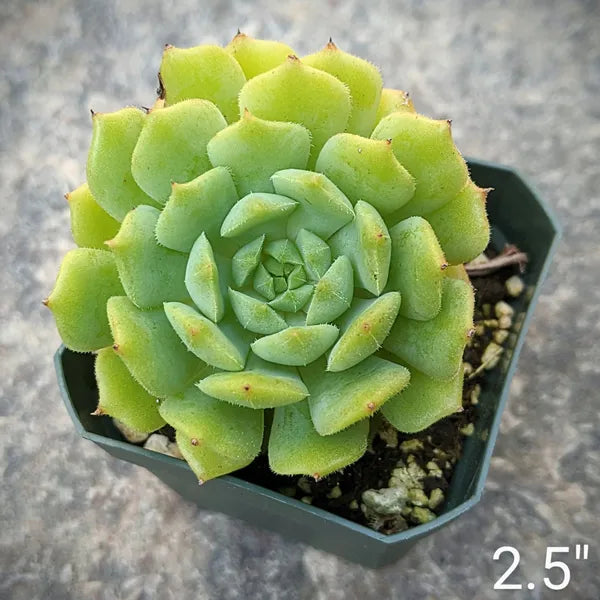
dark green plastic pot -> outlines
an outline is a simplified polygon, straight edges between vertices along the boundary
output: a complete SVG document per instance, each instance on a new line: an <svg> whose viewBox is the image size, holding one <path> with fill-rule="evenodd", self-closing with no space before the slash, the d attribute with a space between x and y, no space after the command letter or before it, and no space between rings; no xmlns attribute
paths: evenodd
<svg viewBox="0 0 600 600"><path fill-rule="evenodd" d="M67 409L80 435L94 442L114 456L147 468L185 498L206 509L222 512L245 520L253 525L274 530L289 539L295 539L370 567L378 567L395 561L409 550L415 542L439 529L475 505L481 497L510 384L532 312L559 236L558 224L543 201L518 173L509 168L473 160L469 164L474 181L480 186L495 188L488 198L488 209L493 231L492 240L500 249L506 241L515 244L529 255L529 263L524 278L530 292L522 295L517 302L515 324L520 327L502 367L491 372L486 381L478 408L479 412L474 434L465 443L463 456L457 465L442 514L433 521L394 535L383 535L368 528L231 475L222 477L199 486L196 478L185 462L135 446L123 440L109 418L89 415L97 406L97 391L94 376L92 355L74 353L62 347L56 352L55 361L60 389Z"/></svg>

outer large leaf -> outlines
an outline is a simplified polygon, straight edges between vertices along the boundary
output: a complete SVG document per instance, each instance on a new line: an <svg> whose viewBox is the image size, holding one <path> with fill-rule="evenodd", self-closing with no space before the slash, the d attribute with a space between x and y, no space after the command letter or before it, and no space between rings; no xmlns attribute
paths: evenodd
<svg viewBox="0 0 600 600"><path fill-rule="evenodd" d="M397 220L410 216L427 214L439 208L454 198L467 182L468 170L464 160L456 148L452 139L450 122L442 120L435 120L407 111L391 113L379 122L371 137L380 140L392 139L392 148L397 159L415 179L416 187L415 193L411 201L398 211Z"/></svg>
<svg viewBox="0 0 600 600"><path fill-rule="evenodd" d="M421 373L415 369L411 369L410 385L397 396L390 400L382 409L384 415L392 425L402 432L413 433L423 430L439 420L461 409L462 402L463 373L461 368L458 374L450 380L438 380Z"/></svg>
<svg viewBox="0 0 600 600"><path fill-rule="evenodd" d="M443 282L442 307L437 316L429 321L418 321L399 316L390 333L383 344L384 348L397 356L403 361L432 377L442 379L452 379L458 372L462 363L462 354L473 325L473 316L474 300L472 286L461 279L445 278Z"/></svg>
<svg viewBox="0 0 600 600"><path fill-rule="evenodd" d="M240 407L209 397L195 386L190 386L181 396L170 396L161 403L159 411L165 421L174 427L180 436L185 435L193 446L206 448L220 455L248 464L257 456L261 448L263 433L263 411Z"/></svg>
<svg viewBox="0 0 600 600"><path fill-rule="evenodd" d="M217 132L226 126L226 121L215 105L206 100L193 99L165 108L153 111L148 115L132 156L131 169L136 182L148 195L161 204L166 202L171 192L171 182L183 183L188 182L212 168L207 155L207 143Z"/></svg>
<svg viewBox="0 0 600 600"><path fill-rule="evenodd" d="M337 373L323 372L324 364L320 362L301 370L302 377L310 391L309 401L311 414L314 425L319 434L328 436L344 429L357 422L370 416L381 406L396 395L407 385L410 375L407 369L400 365L374 356L370 356L352 368Z"/></svg>
<svg viewBox="0 0 600 600"><path fill-rule="evenodd" d="M289 475L302 474L319 478L353 463L365 453L367 445L368 421L364 420L343 431L325 437L318 434L312 423L307 400L275 409L268 450L270 467L276 473Z"/></svg>
<svg viewBox="0 0 600 600"><path fill-rule="evenodd" d="M111 344L112 340L106 309L106 302L111 296L122 294L123 290L113 256L108 251L93 249L82 248L69 251L63 259L53 291L45 302L54 315L59 333L66 346L78 352L87 352L96 350Z"/></svg>
<svg viewBox="0 0 600 600"><path fill-rule="evenodd" d="M112 347L107 347L98 352L95 363L95 372L99 396L98 408L97 413L109 415L120 420L128 426L138 431L151 432L157 430L165 424L165 420L161 416L158 409L157 399L146 391L133 377L121 359Z"/></svg>

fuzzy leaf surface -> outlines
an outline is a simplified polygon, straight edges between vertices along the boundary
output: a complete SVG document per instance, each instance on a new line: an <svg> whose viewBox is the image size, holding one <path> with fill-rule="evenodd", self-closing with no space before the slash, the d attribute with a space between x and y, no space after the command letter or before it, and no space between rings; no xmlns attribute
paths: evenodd
<svg viewBox="0 0 600 600"><path fill-rule="evenodd" d="M388 289L401 291L402 295L402 305L399 313L407 318L424 321L434 318L441 308L442 284L447 263L437 238L430 224L422 217L412 217L402 221L390 229L392 248Z"/></svg>
<svg viewBox="0 0 600 600"><path fill-rule="evenodd" d="M124 294L113 256L107 251L95 249L79 248L68 252L63 259L54 288L46 302L54 316L59 333L65 345L72 350L79 352L88 352L100 349L111 344L112 340L106 309L106 303L110 296Z"/></svg>
<svg viewBox="0 0 600 600"><path fill-rule="evenodd" d="M229 171L223 167L217 167L186 183L173 184L169 198L157 221L156 230L157 241L162 245L181 252L190 252L190 251L200 232L204 232L212 244L219 243L221 226L224 219L238 199L237 192Z"/></svg>
<svg viewBox="0 0 600 600"><path fill-rule="evenodd" d="M323 373L323 364L317 364L301 369L301 374L310 392L309 402L312 421L319 434L328 436L345 429L358 421L367 420L376 410L404 389L410 378L409 370L402 366L375 356L370 356L355 366L344 371Z"/></svg>
<svg viewBox="0 0 600 600"><path fill-rule="evenodd" d="M399 359L431 377L448 380L454 378L461 366L463 351L473 324L474 297L471 285L459 279L444 278L442 288L442 306L437 316L429 321L418 321L399 316L383 344L384 348L396 355Z"/></svg>
<svg viewBox="0 0 600 600"><path fill-rule="evenodd" d="M121 359L111 346L98 351L95 363L95 373L99 396L98 408L101 413L118 419L130 427L138 431L151 432L161 428L165 423L159 412L156 398L147 392L133 377Z"/></svg>
<svg viewBox="0 0 600 600"><path fill-rule="evenodd" d="M411 368L410 385L398 395L385 404L382 411L387 420L400 431L406 433L415 433L423 430L443 418L460 410L462 405L463 372L461 367L459 373L449 380L443 380L435 379L424 374L415 369Z"/></svg>
<svg viewBox="0 0 600 600"><path fill-rule="evenodd" d="M338 433L322 437L315 429L312 422L307 401L303 401L276 408L269 440L268 452L270 468L276 473L286 475L304 474L319 478L355 462L366 452L369 426L366 419Z"/></svg>
<svg viewBox="0 0 600 600"><path fill-rule="evenodd" d="M226 127L226 121L215 105L206 100L193 99L151 112L147 117L131 158L131 169L135 180L141 189L162 206L166 203L171 193L171 182L184 183L192 180L212 168L207 155L207 143L217 132Z"/></svg>
<svg viewBox="0 0 600 600"><path fill-rule="evenodd" d="M207 370L206 364L187 350L171 326L162 308L150 310L140 310L125 296L113 296L107 303L108 318L118 354L134 377L149 393L156 397L161 398L181 393L193 382L201 377Z"/></svg>
<svg viewBox="0 0 600 600"><path fill-rule="evenodd" d="M186 300L189 296L184 283L185 270L188 256L159 245L155 237L155 229L160 213L155 207L140 205L126 216L116 237L107 243L113 254L125 292L135 305L141 308L161 307L163 302Z"/></svg>

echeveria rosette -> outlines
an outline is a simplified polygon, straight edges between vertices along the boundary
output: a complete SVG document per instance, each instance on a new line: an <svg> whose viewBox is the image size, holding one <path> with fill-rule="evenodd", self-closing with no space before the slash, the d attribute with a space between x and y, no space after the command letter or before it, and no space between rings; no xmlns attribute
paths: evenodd
<svg viewBox="0 0 600 600"><path fill-rule="evenodd" d="M66 345L75 351L99 351L95 367L100 397L97 414L109 414L142 431L154 431L167 422L176 429L179 449L201 481L245 467L267 446L271 468L278 473L324 476L357 460L366 451L370 416L379 410L401 431L418 431L461 407L462 353L472 326L473 293L462 264L482 252L490 236L485 209L485 193L469 179L466 164L454 146L449 123L418 115L405 93L384 88L377 68L328 44L323 50L299 60L287 45L239 35L226 47L208 46L186 49L166 47L160 71L161 97L147 113L132 107L108 114L94 113L86 183L69 196L73 236L79 248L68 253L48 302Z"/></svg>

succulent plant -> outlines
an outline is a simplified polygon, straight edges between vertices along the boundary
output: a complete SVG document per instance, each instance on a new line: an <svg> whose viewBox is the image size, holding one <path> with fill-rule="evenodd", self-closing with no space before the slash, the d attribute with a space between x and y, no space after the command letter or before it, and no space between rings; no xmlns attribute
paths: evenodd
<svg viewBox="0 0 600 600"><path fill-rule="evenodd" d="M485 249L489 235L484 191L470 180L467 166L453 143L450 122L419 115L405 92L383 88L378 68L327 43L325 49L301 59L286 44L237 35L227 47L165 48L160 69L160 96L151 109L126 108L109 114L93 113L93 130L87 165L87 182L68 196L75 249L66 254L48 304L65 345L77 352L97 352L98 415L109 415L140 431L152 432L167 423L174 427L181 452L201 481L240 469L264 450L275 473L322 476L355 462L366 450L371 416L379 410L399 431L418 431L461 407L462 354L472 327L473 291L462 265Z"/></svg>

